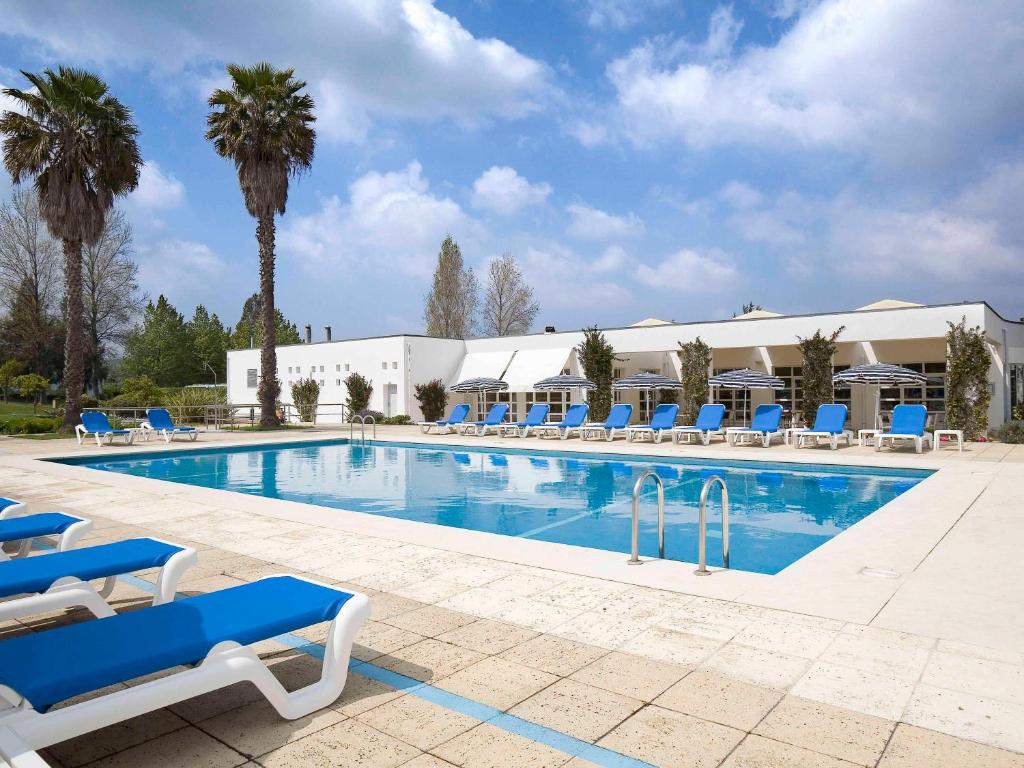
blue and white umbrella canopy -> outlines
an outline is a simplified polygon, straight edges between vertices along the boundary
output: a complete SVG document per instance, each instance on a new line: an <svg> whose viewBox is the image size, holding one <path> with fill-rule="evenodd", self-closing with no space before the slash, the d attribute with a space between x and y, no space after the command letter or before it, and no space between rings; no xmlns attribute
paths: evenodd
<svg viewBox="0 0 1024 768"><path fill-rule="evenodd" d="M501 380L488 377L479 377L462 381L450 387L450 391L460 393L476 392L499 391L507 390L509 385L505 382Z"/></svg>
<svg viewBox="0 0 1024 768"><path fill-rule="evenodd" d="M563 374L546 378L533 384L533 389L538 390L562 390L577 389L592 390L598 387L593 381L580 376Z"/></svg>
<svg viewBox="0 0 1024 768"><path fill-rule="evenodd" d="M855 383L860 384L873 384L881 386L923 386L927 380L925 374L902 367L890 364L866 364L852 367L834 374L833 383L837 386L848 386Z"/></svg>
<svg viewBox="0 0 1024 768"><path fill-rule="evenodd" d="M924 386L927 381L927 376L920 372L890 364L866 364L848 368L833 375L833 384L838 387L847 388L852 384L875 385L875 414L874 425L876 429L880 428L880 391L881 387Z"/></svg>
<svg viewBox="0 0 1024 768"><path fill-rule="evenodd" d="M683 384L679 381L660 374L648 373L642 373L614 380L612 389L635 390L679 390L683 388Z"/></svg>
<svg viewBox="0 0 1024 768"><path fill-rule="evenodd" d="M782 379L763 372L747 369L739 369L716 375L709 378L708 383L712 386L734 389L770 389L777 390L785 388L785 383Z"/></svg>

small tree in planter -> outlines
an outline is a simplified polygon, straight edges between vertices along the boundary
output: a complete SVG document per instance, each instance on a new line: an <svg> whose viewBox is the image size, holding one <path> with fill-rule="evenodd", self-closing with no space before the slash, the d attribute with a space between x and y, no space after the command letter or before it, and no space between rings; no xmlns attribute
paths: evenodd
<svg viewBox="0 0 1024 768"><path fill-rule="evenodd" d="M304 379L300 379L291 385L292 398L298 410L300 422L315 423L316 414L320 391L318 382L311 377Z"/></svg>
<svg viewBox="0 0 1024 768"><path fill-rule="evenodd" d="M712 361L712 349L698 337L692 341L678 344L680 348L677 352L681 367L681 381L683 385L681 404L683 423L694 424L701 405L707 403L709 396L708 374Z"/></svg>
<svg viewBox="0 0 1024 768"><path fill-rule="evenodd" d="M373 390L373 386L367 378L358 373L351 373L345 380L348 396L345 403L350 419L354 416L367 409Z"/></svg>
<svg viewBox="0 0 1024 768"><path fill-rule="evenodd" d="M607 416L611 407L613 396L612 389L614 356L613 346L608 342L603 333L595 327L583 329L584 341L575 349L585 377L596 384L596 388L588 393L589 417L592 421L603 421Z"/></svg>
<svg viewBox="0 0 1024 768"><path fill-rule="evenodd" d="M833 360L837 345L836 340L846 327L841 327L827 337L823 336L819 328L810 338L798 338L798 345L803 356L802 369L802 389L801 415L805 424L813 424L820 405L833 402L834 398L833 375Z"/></svg>
<svg viewBox="0 0 1024 768"><path fill-rule="evenodd" d="M420 406L425 421L437 421L443 418L448 398L447 392L441 380L437 378L427 383L414 385L414 395Z"/></svg>
<svg viewBox="0 0 1024 768"><path fill-rule="evenodd" d="M979 327L967 328L965 316L958 324L948 323L949 329L946 335L947 351L946 378L946 421L949 428L962 430L966 439L974 439L987 433L988 425L988 410L991 398L989 389L988 374L991 363L991 355L983 330Z"/></svg>
<svg viewBox="0 0 1024 768"><path fill-rule="evenodd" d="M48 380L39 374L31 373L15 377L12 383L14 387L19 390L22 397L30 398L33 403L33 413L35 413L41 398L49 389L50 384Z"/></svg>

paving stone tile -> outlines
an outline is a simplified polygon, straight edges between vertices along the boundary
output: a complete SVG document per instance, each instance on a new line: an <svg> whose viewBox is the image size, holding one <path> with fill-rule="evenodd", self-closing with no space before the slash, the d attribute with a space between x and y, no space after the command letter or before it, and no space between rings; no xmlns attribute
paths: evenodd
<svg viewBox="0 0 1024 768"><path fill-rule="evenodd" d="M418 634L425 637L434 637L475 621L477 617L435 606L429 605L422 608L402 613L384 620L389 624Z"/></svg>
<svg viewBox="0 0 1024 768"><path fill-rule="evenodd" d="M504 711L557 681L557 676L498 657L489 657L435 682L437 687Z"/></svg>
<svg viewBox="0 0 1024 768"><path fill-rule="evenodd" d="M810 663L807 659L757 649L733 643L729 643L703 663L700 668L719 672L742 681L757 685L785 690L795 684L806 671Z"/></svg>
<svg viewBox="0 0 1024 768"><path fill-rule="evenodd" d="M358 669L350 671L342 695L330 706L348 716L354 716L406 694L401 691L358 673Z"/></svg>
<svg viewBox="0 0 1024 768"><path fill-rule="evenodd" d="M428 639L374 659L373 664L424 682L444 678L483 659L484 655L471 650L432 639Z"/></svg>
<svg viewBox="0 0 1024 768"><path fill-rule="evenodd" d="M556 675L567 676L608 653L606 649L596 647L552 635L541 635L516 646L500 654L502 658Z"/></svg>
<svg viewBox="0 0 1024 768"><path fill-rule="evenodd" d="M353 657L362 661L370 661L382 655L389 654L422 641L425 637L414 632L387 623L370 620L362 627L353 647Z"/></svg>
<svg viewBox="0 0 1024 768"><path fill-rule="evenodd" d="M647 702L652 700L689 672L689 667L658 661L627 653L613 651L570 675L572 679Z"/></svg>
<svg viewBox="0 0 1024 768"><path fill-rule="evenodd" d="M485 619L478 619L473 622L438 635L437 639L489 655L498 654L537 636L536 632L509 624Z"/></svg>
<svg viewBox="0 0 1024 768"><path fill-rule="evenodd" d="M801 623L789 621L785 622L762 618L754 621L741 631L733 638L733 642L760 649L804 658L813 659L820 655L829 645L837 635L835 631L806 626Z"/></svg>
<svg viewBox="0 0 1024 768"><path fill-rule="evenodd" d="M1004 701L918 684L902 718L907 723L1019 752L1024 752L1024 706Z"/></svg>
<svg viewBox="0 0 1024 768"><path fill-rule="evenodd" d="M698 670L691 673L675 684L654 701L655 705L749 732L782 698L783 694L780 690L750 684L713 671Z"/></svg>
<svg viewBox="0 0 1024 768"><path fill-rule="evenodd" d="M912 682L917 680L928 661L930 651L928 647L915 646L909 643L893 643L860 634L840 633L820 656L821 661L859 669L881 675L888 675Z"/></svg>
<svg viewBox="0 0 1024 768"><path fill-rule="evenodd" d="M123 750L154 739L188 725L186 721L166 709L160 709L51 746L48 751L66 768L75 768Z"/></svg>
<svg viewBox="0 0 1024 768"><path fill-rule="evenodd" d="M877 768L1024 768L1024 756L916 726L899 723L879 763Z"/></svg>
<svg viewBox="0 0 1024 768"><path fill-rule="evenodd" d="M931 686L964 692L987 698L993 698L1017 704L1024 704L1024 666L970 656L936 651L931 655L920 681Z"/></svg>
<svg viewBox="0 0 1024 768"><path fill-rule="evenodd" d="M448 710L414 695L406 695L357 715L357 719L378 730L425 751L433 748L478 725L476 719Z"/></svg>
<svg viewBox="0 0 1024 768"><path fill-rule="evenodd" d="M571 757L545 745L505 731L494 726L484 723L432 750L433 754L461 768L553 768L564 765Z"/></svg>
<svg viewBox="0 0 1024 768"><path fill-rule="evenodd" d="M648 705L616 728L597 743L602 746L624 753L664 768L711 768L720 764L746 734L740 731L652 705Z"/></svg>
<svg viewBox="0 0 1024 768"><path fill-rule="evenodd" d="M348 719L278 749L260 758L259 763L265 768L395 768L417 756L421 751L354 719Z"/></svg>
<svg viewBox="0 0 1024 768"><path fill-rule="evenodd" d="M509 710L511 714L587 741L594 742L643 706L642 701L568 679L562 679L537 693Z"/></svg>
<svg viewBox="0 0 1024 768"><path fill-rule="evenodd" d="M194 727L185 727L91 763L91 768L165 768L233 768L248 761L244 756Z"/></svg>
<svg viewBox="0 0 1024 768"><path fill-rule="evenodd" d="M749 735L729 756L720 766L724 768L853 768L854 764L803 748L771 740L755 735Z"/></svg>
<svg viewBox="0 0 1024 768"><path fill-rule="evenodd" d="M342 721L346 717L334 709L323 709L301 718L290 720L283 719L270 704L264 700L238 708L202 722L197 726L203 731L248 757L254 758Z"/></svg>
<svg viewBox="0 0 1024 768"><path fill-rule="evenodd" d="M899 720L914 688L913 684L907 681L818 661L810 669L790 691L794 695L833 705L840 708L859 712L894 721Z"/></svg>
<svg viewBox="0 0 1024 768"><path fill-rule="evenodd" d="M764 719L754 730L758 734L772 739L819 752L854 763L873 766L882 753L895 725L892 721L835 707L795 696L786 696Z"/></svg>
<svg viewBox="0 0 1024 768"><path fill-rule="evenodd" d="M620 650L649 658L682 666L694 666L704 661L720 648L721 644L718 640L659 627L652 627L643 631L620 646Z"/></svg>

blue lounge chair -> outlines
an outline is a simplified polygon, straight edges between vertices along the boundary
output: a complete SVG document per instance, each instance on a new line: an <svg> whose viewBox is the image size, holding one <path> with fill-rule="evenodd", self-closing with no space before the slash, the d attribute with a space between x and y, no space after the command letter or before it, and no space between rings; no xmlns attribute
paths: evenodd
<svg viewBox="0 0 1024 768"><path fill-rule="evenodd" d="M460 426L461 433L465 435L471 434L470 429L474 435L485 435L487 431L493 429L496 433L508 414L509 406L503 403L497 403L491 407L485 419L481 421L471 422L465 423Z"/></svg>
<svg viewBox="0 0 1024 768"><path fill-rule="evenodd" d="M722 424L726 410L724 404L705 404L700 407L695 424L690 426L678 426L673 429L672 437L675 443L680 443L684 439L689 443L691 437L699 437L705 446L709 445L712 435L724 435Z"/></svg>
<svg viewBox="0 0 1024 768"><path fill-rule="evenodd" d="M848 446L852 444L853 432L844 428L848 412L846 404L820 404L816 413L814 425L810 428L796 433L796 448L803 448L806 441L810 441L812 445L817 445L820 438L828 439L831 449L836 450L840 439L845 439Z"/></svg>
<svg viewBox="0 0 1024 768"><path fill-rule="evenodd" d="M632 411L632 405L619 403L612 406L604 423L590 423L583 427L580 434L581 438L585 440L592 438L598 439L603 438L607 441L612 441L617 433L624 434L628 426Z"/></svg>
<svg viewBox="0 0 1024 768"><path fill-rule="evenodd" d="M917 453L921 453L925 442L932 446L932 435L926 431L927 417L927 408L923 405L915 405L906 404L895 406L892 413L892 421L889 431L877 435L875 441L876 451L880 451L884 443L888 442L890 448L896 448L896 441L912 441Z"/></svg>
<svg viewBox="0 0 1024 768"><path fill-rule="evenodd" d="M79 622L0 641L0 695L11 703L0 711L0 762L18 766L46 766L32 751L240 682L252 682L284 719L297 719L336 702L345 685L354 638L370 615L369 598L294 576L278 576L98 620ZM267 668L251 645L304 628L331 621L325 645L320 679L290 693ZM120 687L55 709L58 703L110 687ZM144 677L152 678L127 688L119 684Z"/></svg>
<svg viewBox="0 0 1024 768"><path fill-rule="evenodd" d="M509 434L519 437L528 437L531 429L535 430L544 424L551 407L547 404L536 403L531 406L524 420L508 424L499 425L498 432L499 436L509 436Z"/></svg>
<svg viewBox="0 0 1024 768"><path fill-rule="evenodd" d="M149 538L139 538L31 557L0 563L0 621L16 619L44 612L80 607L88 609L98 618L114 615L114 611L105 599L112 591L119 575L160 568L153 599L153 606L174 600L178 582L185 570L196 563L196 550ZM88 582L103 578L105 583L98 591Z"/></svg>
<svg viewBox="0 0 1024 768"><path fill-rule="evenodd" d="M24 503L16 500L4 497L0 497L0 520L10 518L19 515L24 511L26 507Z"/></svg>
<svg viewBox="0 0 1024 768"><path fill-rule="evenodd" d="M187 435L193 442L197 439L198 431L194 426L181 426L174 423L168 410L163 408L152 408L147 410L147 421L142 423L143 431L152 431L163 437L165 441L169 443L175 434Z"/></svg>
<svg viewBox="0 0 1024 768"><path fill-rule="evenodd" d="M660 443L664 433L672 432L679 408L678 404L664 403L657 406L649 424L630 427L627 431L627 440L631 442L637 438L643 439L647 436L651 437L654 442Z"/></svg>
<svg viewBox="0 0 1024 768"><path fill-rule="evenodd" d="M82 444L84 438L91 434L95 436L97 446L101 445L101 439L106 436L108 443L112 443L114 437L123 437L126 444L132 444L134 437L134 430L126 429L114 429L105 413L93 411L86 411L81 414L81 423L75 426L76 436L78 443Z"/></svg>
<svg viewBox="0 0 1024 768"><path fill-rule="evenodd" d="M17 550L12 554L0 549L0 562L15 558L25 557L29 552L35 539L54 536L58 537L57 550L63 551L73 548L84 534L88 533L92 527L92 521L58 512L47 512L0 520L0 546L7 544L17 544Z"/></svg>
<svg viewBox="0 0 1024 768"><path fill-rule="evenodd" d="M772 439L776 437L782 438L783 433L779 430L784 408L778 404L761 404L756 409L750 427L731 429L727 434L733 445L758 439L765 448L769 447Z"/></svg>
<svg viewBox="0 0 1024 768"><path fill-rule="evenodd" d="M574 432L579 432L585 423L589 408L588 404L574 404L568 408L561 422L548 422L535 430L538 437L545 437L553 435L565 440Z"/></svg>
<svg viewBox="0 0 1024 768"><path fill-rule="evenodd" d="M424 434L428 433L431 428L435 428L438 434L446 434L450 432L455 431L456 427L464 422L469 412L470 408L469 404L459 404L453 407L447 419L432 421L419 422L419 426Z"/></svg>

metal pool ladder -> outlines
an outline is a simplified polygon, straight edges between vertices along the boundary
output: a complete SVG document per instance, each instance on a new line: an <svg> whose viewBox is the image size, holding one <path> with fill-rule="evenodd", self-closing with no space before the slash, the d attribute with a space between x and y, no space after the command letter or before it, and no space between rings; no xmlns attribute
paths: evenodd
<svg viewBox="0 0 1024 768"><path fill-rule="evenodd" d="M354 431L354 424L356 420L359 420L361 427L361 435L360 440L365 443L365 426L368 420L373 426L372 439L376 440L376 419L371 415L354 415L350 421L350 441L353 441Z"/></svg>
<svg viewBox="0 0 1024 768"><path fill-rule="evenodd" d="M645 482L649 478L654 478L658 493L658 534L659 558L664 559L665 553L665 537L664 488L662 479L653 471L647 471L639 477L634 486L632 498L632 541L631 556L627 563L632 565L643 564L638 555L639 521L639 507L640 493Z"/></svg>
<svg viewBox="0 0 1024 768"><path fill-rule="evenodd" d="M717 483L721 486L722 497L722 532L723 562L724 568L729 569L729 496L725 481L719 475L713 475L707 479L703 486L700 496L699 507L698 567L694 573L702 577L711 574L706 565L707 501L712 486ZM634 522L635 518L635 499L634 501Z"/></svg>

